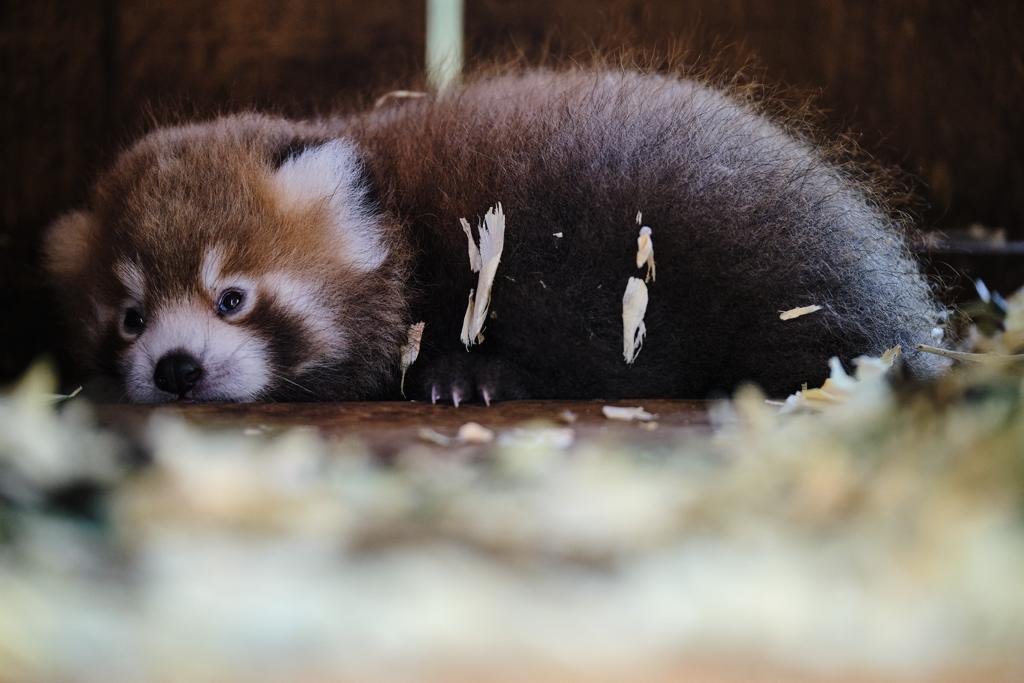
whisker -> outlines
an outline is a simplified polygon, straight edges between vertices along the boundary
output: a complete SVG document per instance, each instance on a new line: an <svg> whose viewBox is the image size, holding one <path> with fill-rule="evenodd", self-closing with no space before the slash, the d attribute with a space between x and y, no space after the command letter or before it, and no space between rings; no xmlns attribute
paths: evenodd
<svg viewBox="0 0 1024 683"><path fill-rule="evenodd" d="M226 363L232 360L239 350L248 343L248 339L243 339L224 360L222 363Z"/></svg>
<svg viewBox="0 0 1024 683"><path fill-rule="evenodd" d="M278 373L272 371L268 369L269 374L274 377L278 379L293 385L305 391L314 396L317 396L316 392L289 378Z"/></svg>

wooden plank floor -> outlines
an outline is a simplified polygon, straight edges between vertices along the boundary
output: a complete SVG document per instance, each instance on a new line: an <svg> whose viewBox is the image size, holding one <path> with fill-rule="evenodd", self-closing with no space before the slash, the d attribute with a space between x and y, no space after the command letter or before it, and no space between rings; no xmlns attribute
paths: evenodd
<svg viewBox="0 0 1024 683"><path fill-rule="evenodd" d="M511 401L488 406L474 405L450 406L411 402L284 403L238 404L172 404L157 406L111 404L99 406L99 419L105 425L129 431L140 429L148 417L158 414L180 416L191 422L214 427L271 430L293 427L313 427L329 438L359 437L381 454L391 454L413 443L423 443L421 431L428 428L446 436L454 436L459 427L468 422L476 422L490 429L498 431L528 424L571 425L578 435L589 437L623 435L642 443L666 443L684 435L710 431L709 402L690 400L629 400L625 401ZM657 416L654 423L626 422L605 418L601 410L603 405L640 406Z"/></svg>

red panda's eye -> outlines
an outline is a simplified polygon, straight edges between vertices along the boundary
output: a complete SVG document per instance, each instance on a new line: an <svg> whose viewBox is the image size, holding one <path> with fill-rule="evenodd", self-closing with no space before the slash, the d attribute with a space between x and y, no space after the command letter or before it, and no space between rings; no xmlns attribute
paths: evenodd
<svg viewBox="0 0 1024 683"><path fill-rule="evenodd" d="M228 290L221 294L217 304L217 312L222 315L230 313L239 308L244 300L244 294L237 290Z"/></svg>
<svg viewBox="0 0 1024 683"><path fill-rule="evenodd" d="M145 325L144 319L140 311L134 308L130 308L126 310L123 322L123 327L126 333L132 335L136 335L141 333Z"/></svg>

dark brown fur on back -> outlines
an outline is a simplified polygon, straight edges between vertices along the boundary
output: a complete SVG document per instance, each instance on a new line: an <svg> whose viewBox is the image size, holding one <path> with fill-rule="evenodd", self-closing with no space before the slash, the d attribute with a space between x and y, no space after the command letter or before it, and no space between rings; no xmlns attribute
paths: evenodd
<svg viewBox="0 0 1024 683"><path fill-rule="evenodd" d="M939 314L930 291L905 247L898 226L866 190L807 143L737 101L695 82L628 72L584 71L568 73L540 72L480 81L438 99L406 102L347 121L341 131L359 140L381 193L384 210L400 218L418 255L414 316L427 320L427 354L466 353L457 341L467 293L474 285L457 219L465 215L473 222L499 200L507 213L506 247L494 289L486 342L468 354L518 365L532 397L703 396L754 380L775 395L823 379L830 355L848 360L901 343L913 370L930 375L943 363L913 351L915 343L927 341ZM622 361L621 301L627 278L640 273L631 264L636 250L636 211L653 230L659 277L650 286L646 342L634 366ZM820 313L781 322L781 310L813 304L824 306ZM438 382L425 363L425 383Z"/></svg>

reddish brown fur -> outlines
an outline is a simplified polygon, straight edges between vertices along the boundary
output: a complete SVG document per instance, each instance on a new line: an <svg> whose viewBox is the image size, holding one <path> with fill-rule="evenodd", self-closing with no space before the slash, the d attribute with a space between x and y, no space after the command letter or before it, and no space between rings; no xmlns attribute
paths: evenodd
<svg viewBox="0 0 1024 683"><path fill-rule="evenodd" d="M198 284L203 251L219 240L231 245L224 258L224 270L253 276L279 270L323 285L323 296L330 301L339 327L355 329L351 362L321 368L320 377L303 382L295 398L359 396L382 390L393 374L395 359L379 349L396 347L405 334L405 306L402 288L409 250L394 245L384 269L368 275L348 269L324 228L324 206L314 206L302 211L283 213L268 181L271 154L298 138L321 140L327 137L319 127L252 115L220 120L211 124L155 131L129 150L97 184L90 213L78 213L51 228L57 239L48 240L48 264L73 318L89 332L79 350L84 361L99 365L99 370L117 372L110 359L119 354L126 344L108 329L111 321L96 322L94 308L97 302L118 302L125 296L112 264L123 259L138 260L151 286L149 307L184 296L201 296L213 308L209 295ZM400 240L397 228L385 220L379 225L392 244ZM73 219L82 237L72 240L65 224ZM266 318L243 321L255 330L267 324ZM306 356L324 352L312 346Z"/></svg>
<svg viewBox="0 0 1024 683"><path fill-rule="evenodd" d="M423 349L409 385L421 396L506 397L703 396L755 380L775 395L822 378L830 355L844 359L928 340L938 311L889 211L848 169L830 162L813 144L733 98L695 81L623 71L535 72L484 79L442 97L402 102L362 115L306 124L247 114L153 133L126 153L98 185L93 201L94 235L74 268L56 230L49 261L59 281L75 292L79 320L88 319L92 299L116 303L124 291L110 270L119 259L134 259L157 285L154 303L196 293L203 251L219 241L231 244L223 265L242 273L286 272L319 283L336 325L353 342L342 358L325 354L303 331L305 322L271 305L243 323L275 344L274 368L288 377L262 394L278 398L368 398L392 395L398 350L410 321L427 321ZM325 228L324 206L284 214L267 181L282 156L338 138L355 140L377 201L374 222L389 252L383 267L368 273L354 272ZM484 344L467 353L458 340L467 294L475 284L458 218L476 218L498 201L505 205L509 228ZM634 216L639 209L652 227L659 266L647 318L649 338L635 365L622 362L621 295L636 246ZM125 343L109 333L84 350L93 357L116 358ZM777 311L813 303L825 307L817 314L781 323ZM941 366L934 358L907 353L912 370L929 375ZM309 359L318 361L314 373L296 370Z"/></svg>

